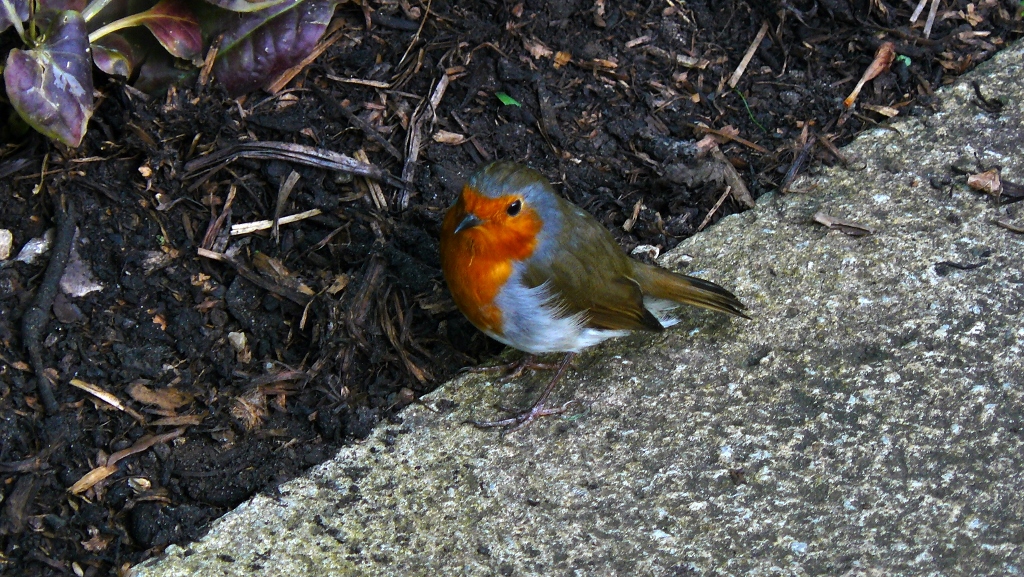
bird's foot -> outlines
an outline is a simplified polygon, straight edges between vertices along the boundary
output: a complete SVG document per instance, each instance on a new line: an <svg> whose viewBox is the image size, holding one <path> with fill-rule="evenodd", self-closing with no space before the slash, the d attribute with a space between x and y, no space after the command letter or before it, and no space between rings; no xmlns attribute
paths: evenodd
<svg viewBox="0 0 1024 577"><path fill-rule="evenodd" d="M543 402L539 402L529 409L520 413L504 419L492 421L465 421L479 428L484 429L500 427L506 427L502 434L513 433L525 428L539 418L547 416L563 414L569 407L577 401L571 400L558 407L546 407Z"/></svg>
<svg viewBox="0 0 1024 577"><path fill-rule="evenodd" d="M528 354L513 362L483 367L465 367L459 372L477 374L481 373L498 372L505 373L497 380L501 383L505 383L510 382L520 377L528 370L554 370L558 369L560 365L556 363L545 363L537 362L535 356Z"/></svg>

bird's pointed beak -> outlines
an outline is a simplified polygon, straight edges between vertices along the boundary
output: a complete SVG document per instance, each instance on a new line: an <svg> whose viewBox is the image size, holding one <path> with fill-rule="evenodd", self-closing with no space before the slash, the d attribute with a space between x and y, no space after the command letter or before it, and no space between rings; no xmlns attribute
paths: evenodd
<svg viewBox="0 0 1024 577"><path fill-rule="evenodd" d="M480 218L475 215L471 213L465 216L455 229L454 233L457 234L462 231L476 226L483 222Z"/></svg>

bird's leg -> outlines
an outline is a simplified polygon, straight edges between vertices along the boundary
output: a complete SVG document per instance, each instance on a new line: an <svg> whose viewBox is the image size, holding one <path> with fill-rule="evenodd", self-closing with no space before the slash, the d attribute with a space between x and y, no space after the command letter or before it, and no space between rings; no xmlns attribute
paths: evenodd
<svg viewBox="0 0 1024 577"><path fill-rule="evenodd" d="M524 354L521 358L513 362L483 367L465 367L460 371L466 373L473 373L502 372L505 374L497 380L501 383L509 382L520 377L528 370L557 370L560 364L548 363L541 363L536 361L536 356L532 354Z"/></svg>
<svg viewBox="0 0 1024 577"><path fill-rule="evenodd" d="M558 365L556 373L535 403L527 410L511 417L494 421L468 421L478 428L509 427L506 433L514 432L524 428L537 419L541 417L564 413L568 407L575 401L570 401L559 407L549 408L545 406L547 399L577 354L569 351Z"/></svg>

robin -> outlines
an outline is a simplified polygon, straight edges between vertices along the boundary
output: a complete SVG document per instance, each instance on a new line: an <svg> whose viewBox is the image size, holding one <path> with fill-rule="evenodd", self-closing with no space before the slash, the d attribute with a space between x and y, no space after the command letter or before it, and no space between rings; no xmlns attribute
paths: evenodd
<svg viewBox="0 0 1024 577"><path fill-rule="evenodd" d="M635 330L659 331L678 322L668 313L683 303L744 317L744 306L731 292L711 282L673 272L632 259L623 252L607 229L588 213L558 196L549 180L533 169L511 162L498 161L483 166L470 177L442 223L440 242L442 270L455 302L467 318L487 336L531 355L556 352L566 353L549 384L531 408L506 419L472 423L479 427L510 427L509 431L521 429L540 417L564 412L568 405L547 408L546 401L574 357L582 349Z"/></svg>

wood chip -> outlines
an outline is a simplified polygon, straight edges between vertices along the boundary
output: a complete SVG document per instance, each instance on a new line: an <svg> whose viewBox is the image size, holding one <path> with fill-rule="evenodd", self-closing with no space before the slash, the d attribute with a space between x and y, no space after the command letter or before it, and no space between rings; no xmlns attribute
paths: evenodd
<svg viewBox="0 0 1024 577"><path fill-rule="evenodd" d="M874 233L872 229L854 222L841 219L829 215L823 211L819 211L813 216L814 220L830 229L837 230L847 235L857 237L864 236Z"/></svg>
<svg viewBox="0 0 1024 577"><path fill-rule="evenodd" d="M528 38L523 37L523 43L524 49L531 54L534 59L549 58L554 55L554 51L538 39L532 37Z"/></svg>
<svg viewBox="0 0 1024 577"><path fill-rule="evenodd" d="M660 48L653 46L643 46L643 52L648 55L653 56L669 63L674 63L687 68L704 69L711 64L709 60L702 58L693 57L681 54L671 54Z"/></svg>
<svg viewBox="0 0 1024 577"><path fill-rule="evenodd" d="M141 382L134 382L127 387L128 394L136 401L144 404L158 407L167 410L174 410L191 403L195 399L192 395L173 387L155 389L148 387Z"/></svg>
<svg viewBox="0 0 1024 577"><path fill-rule="evenodd" d="M148 449L157 444L168 442L184 434L186 427L180 427L170 432L159 435L146 435L137 440L135 444L128 448L115 453L108 458L106 464L108 466L114 466L121 460L129 456L140 453Z"/></svg>
<svg viewBox="0 0 1024 577"><path fill-rule="evenodd" d="M145 418L139 413L126 405L114 395L97 386L78 379L72 379L69 383L73 386L87 392L105 403L131 416L139 422L145 425Z"/></svg>
<svg viewBox="0 0 1024 577"><path fill-rule="evenodd" d="M644 35L629 41L625 45L626 48L629 49L633 48L651 41L652 37L649 35Z"/></svg>
<svg viewBox="0 0 1024 577"><path fill-rule="evenodd" d="M766 21L761 26L753 41L748 48L741 61L728 82L730 88L735 88L745 71L749 63L768 30L768 22Z"/></svg>
<svg viewBox="0 0 1024 577"><path fill-rule="evenodd" d="M252 262L253 266L256 270L272 280L279 285L297 293L311 297L317 294L293 274L284 264L281 260L270 256L262 252L258 252L253 255Z"/></svg>
<svg viewBox="0 0 1024 577"><path fill-rule="evenodd" d="M391 89L391 84L387 82L378 81L353 78L344 78L329 74L325 76L332 81L365 86L380 89Z"/></svg>
<svg viewBox="0 0 1024 577"><path fill-rule="evenodd" d="M739 205L748 208L753 208L756 203L749 191L742 177L730 161L725 156L717 145L711 152L711 156L721 164L727 185L727 189L731 192L734 199ZM722 201L721 198L716 205L715 211Z"/></svg>
<svg viewBox="0 0 1024 577"><path fill-rule="evenodd" d="M713 216L718 210L732 191L731 186L726 186L726 189L698 227L697 232L702 231L710 222Z"/></svg>
<svg viewBox="0 0 1024 577"><path fill-rule="evenodd" d="M388 211L388 203L386 198L383 193L381 186L375 181L368 178L364 178L365 183L369 189L371 198L374 205L378 210L384 211ZM369 164L369 158L364 150L359 149L352 155L356 160L363 163Z"/></svg>
<svg viewBox="0 0 1024 577"><path fill-rule="evenodd" d="M147 450L156 444L168 442L182 435L187 427L180 427L173 431L160 435L147 435L142 437L131 447L115 453L107 458L105 463L93 469L73 484L68 490L71 494L80 494L88 490L114 473L118 471L117 463L124 458Z"/></svg>
<svg viewBox="0 0 1024 577"><path fill-rule="evenodd" d="M200 425L208 414L205 412L197 415L183 415L161 418L150 423L150 427L167 426Z"/></svg>
<svg viewBox="0 0 1024 577"><path fill-rule="evenodd" d="M882 115L888 118L892 118L898 115L899 111L895 108L888 106L868 104L865 104L861 106L866 110L872 111Z"/></svg>
<svg viewBox="0 0 1024 577"><path fill-rule="evenodd" d="M275 207L272 231L271 235L274 240L279 241L279 222L286 203L295 186L300 179L300 175L296 171L292 170L286 178L281 182Z"/></svg>
<svg viewBox="0 0 1024 577"><path fill-rule="evenodd" d="M447 131L445 130L438 130L432 137L435 142L448 145L460 145L468 141L467 137L461 134Z"/></svg>
<svg viewBox="0 0 1024 577"><path fill-rule="evenodd" d="M635 203L631 216L624 222L622 227L625 232L630 232L635 225L638 219L640 212L644 206L641 199Z"/></svg>
<svg viewBox="0 0 1024 577"><path fill-rule="evenodd" d="M334 296L340 292L350 283L351 279L347 274L339 274L334 280L330 286L325 290L329 295Z"/></svg>
<svg viewBox="0 0 1024 577"><path fill-rule="evenodd" d="M116 466L102 465L91 470L72 485L68 490L71 494L81 494L119 470Z"/></svg>
<svg viewBox="0 0 1024 577"><path fill-rule="evenodd" d="M247 223L241 223L233 225L230 230L230 235L235 236L249 234L264 230L272 229L274 224L273 220L261 220ZM307 219L322 214L322 210L314 208L303 212L285 216L278 220L279 225L289 224Z"/></svg>

